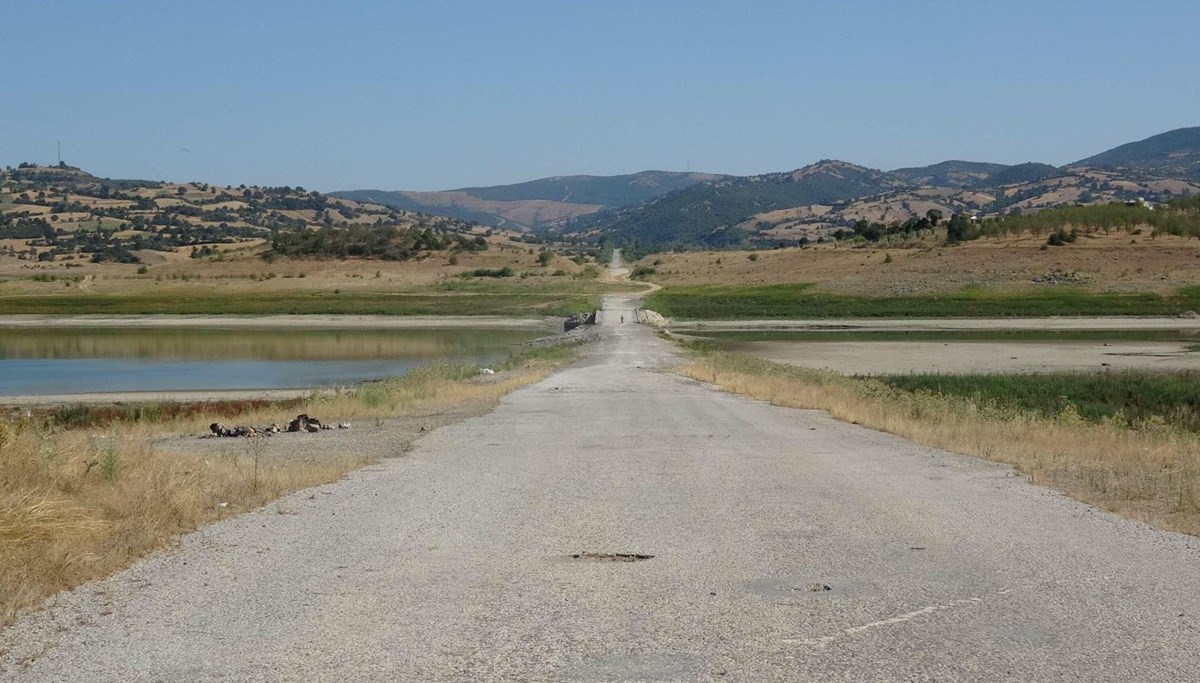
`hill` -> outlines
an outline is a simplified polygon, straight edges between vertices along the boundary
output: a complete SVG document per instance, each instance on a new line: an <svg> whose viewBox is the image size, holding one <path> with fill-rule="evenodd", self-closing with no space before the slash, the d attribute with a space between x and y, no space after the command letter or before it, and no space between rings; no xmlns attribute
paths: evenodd
<svg viewBox="0 0 1200 683"><path fill-rule="evenodd" d="M1178 129L1155 135L1140 141L1124 144L1096 155L1075 162L1071 167L1114 169L1166 177L1174 177L1200 180L1200 126Z"/></svg>
<svg viewBox="0 0 1200 683"><path fill-rule="evenodd" d="M975 187L998 187L1008 185L1035 182L1047 178L1053 177L1062 174L1059 168L1047 164L1032 162L1027 162L1006 168L992 175L983 181L975 184Z"/></svg>
<svg viewBox="0 0 1200 683"><path fill-rule="evenodd" d="M475 227L457 219L424 215L375 204L338 198L297 187L251 187L101 178L65 164L51 167L24 164L0 172L0 254L30 261L114 261L130 263L161 259L181 251L197 259L216 255L233 248L268 243L279 255L360 256L402 261L423 251L461 246L465 249L487 248Z"/></svg>
<svg viewBox="0 0 1200 683"><path fill-rule="evenodd" d="M719 180L722 176L704 173L645 171L637 173L613 176L557 176L509 185L465 188L434 192L359 190L333 192L333 196L359 201L370 202L406 210L444 215L494 226L524 230L538 229L602 210L640 203L695 184Z"/></svg>
<svg viewBox="0 0 1200 683"><path fill-rule="evenodd" d="M927 166L896 169L889 173L913 185L922 186L955 187L965 188L977 185L989 179L996 174L1010 168L1006 165L993 163L950 160Z"/></svg>
<svg viewBox="0 0 1200 683"><path fill-rule="evenodd" d="M1012 165L952 160L928 166L903 168L886 173L843 162L822 162L791 173L780 173L742 178L730 177L684 189L638 205L577 217L559 226L562 232L657 250L723 248L739 245L782 246L825 240L837 234L884 234L908 236L931 227L930 210L947 218L956 214L979 217L1035 212L1064 205L1146 201L1158 204L1179 196L1200 193L1200 127L1175 131L1117 148L1065 168L1034 162Z"/></svg>
<svg viewBox="0 0 1200 683"><path fill-rule="evenodd" d="M742 244L750 233L739 225L747 216L801 205L836 202L881 192L901 185L900 181L880 171L836 160L826 160L794 171L724 179L679 190L638 206L575 219L562 227L562 233L585 234L599 232L618 242L639 242L660 247L698 245L715 248Z"/></svg>

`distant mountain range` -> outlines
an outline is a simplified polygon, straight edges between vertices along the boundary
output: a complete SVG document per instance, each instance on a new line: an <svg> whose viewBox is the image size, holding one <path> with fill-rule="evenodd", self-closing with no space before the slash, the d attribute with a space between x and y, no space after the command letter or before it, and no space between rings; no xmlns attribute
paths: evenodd
<svg viewBox="0 0 1200 683"><path fill-rule="evenodd" d="M1173 130L1136 142L1128 143L1068 165L1070 167L1078 167L1130 171L1162 177L1175 177L1200 181L1200 126Z"/></svg>
<svg viewBox="0 0 1200 683"><path fill-rule="evenodd" d="M1154 201L1200 191L1200 126L1176 130L1124 145L1061 167L1034 162L1012 165L955 160L887 172L830 159L793 171L741 177L709 174L653 171L617 176L572 176L548 178L512 185L429 192L363 190L332 193L339 197L517 229L607 237L618 242L636 241L658 247L720 247L748 242L787 244L817 237L860 220L888 222L921 216L930 209L976 214L1036 210L1068 203L1099 203L1143 197Z"/></svg>
<svg viewBox="0 0 1200 683"><path fill-rule="evenodd" d="M613 176L557 176L511 185L466 188L433 192L366 190L334 192L334 196L365 202L372 202L410 211L448 216L500 227L527 230L543 228L605 209L640 203L695 184L715 181L725 177L707 173L645 171L637 173Z"/></svg>

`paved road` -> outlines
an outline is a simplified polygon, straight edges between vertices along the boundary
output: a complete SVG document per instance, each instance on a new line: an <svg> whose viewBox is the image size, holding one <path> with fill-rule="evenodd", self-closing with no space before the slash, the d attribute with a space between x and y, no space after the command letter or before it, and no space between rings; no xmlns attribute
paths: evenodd
<svg viewBox="0 0 1200 683"><path fill-rule="evenodd" d="M617 323L611 311L605 318L607 338L593 346L584 362L506 398L493 413L433 432L409 455L189 536L182 547L66 598L52 614L24 622L1 638L19 654L41 641L46 649L27 671L4 670L0 678L18 681L609 681L613 680L792 681L818 680L1195 681L1200 663L1200 543L1101 513L1024 482L1005 468L923 447L809 412L777 408L733 396L655 369L672 360L667 347L643 326ZM640 562L605 561L582 553L653 554Z"/></svg>

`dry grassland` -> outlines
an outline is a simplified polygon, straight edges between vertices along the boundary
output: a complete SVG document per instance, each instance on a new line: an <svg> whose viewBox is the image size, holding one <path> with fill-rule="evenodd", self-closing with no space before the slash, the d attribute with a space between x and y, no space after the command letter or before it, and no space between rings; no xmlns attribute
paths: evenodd
<svg viewBox="0 0 1200 683"><path fill-rule="evenodd" d="M659 260L653 280L663 285L816 283L818 290L870 296L948 292L975 285L1002 290L1028 289L1033 279L1055 271L1076 272L1084 286L1099 290L1140 291L1167 293L1180 286L1200 283L1200 241L1172 236L1149 237L1118 232L1106 236L1086 237L1067 247L1043 249L1045 236L1028 236L998 240L982 239L954 247L929 245L912 248L854 248L847 244L753 252L694 252L651 255L638 263L650 265Z"/></svg>
<svg viewBox="0 0 1200 683"><path fill-rule="evenodd" d="M20 610L35 606L54 593L112 573L207 522L250 510L292 491L336 480L368 462L368 455L335 452L318 458L263 457L262 438L231 441L236 454L216 456L168 454L155 449L153 443L165 433L201 433L215 420L231 424L266 424L280 419L284 408L259 408L231 418L202 410L181 419L108 424L98 428L65 430L33 420L0 423L0 626L11 622ZM570 355L566 350L532 354L488 383L469 379L475 368L443 364L412 372L407 376L332 395L319 395L286 409L290 413L307 412L328 421L359 420L374 417L429 414L471 404L489 405L517 388L539 380Z"/></svg>
<svg viewBox="0 0 1200 683"><path fill-rule="evenodd" d="M546 268L537 263L538 247L495 238L487 251L456 254L442 253L407 261L283 259L267 262L258 257L263 244L260 240L216 247L225 255L220 259L191 259L187 249L176 252L138 252L146 263L145 273L139 273L139 265L74 261L35 264L0 255L0 296L49 294L60 295L80 291L79 284L70 280L88 277L87 293L116 295L165 294L179 293L189 295L311 293L338 290L345 292L406 292L427 290L461 282L458 275L477 269L510 268L517 273L529 272L529 278L490 279L483 284L500 286L555 287L581 274L585 267L557 254ZM551 276L555 271L563 271L566 276Z"/></svg>
<svg viewBox="0 0 1200 683"><path fill-rule="evenodd" d="M859 380L823 371L794 368L736 354L715 352L702 356L681 370L684 375L720 386L728 391L787 407L824 410L839 419L897 435L920 443L1012 465L1036 484L1052 487L1077 500L1169 530L1200 536L1200 435L1166 427L1131 429L1121 422L1086 423L1076 415L1064 414L1054 420L1016 411L1003 411L965 399L899 391L875 381Z"/></svg>

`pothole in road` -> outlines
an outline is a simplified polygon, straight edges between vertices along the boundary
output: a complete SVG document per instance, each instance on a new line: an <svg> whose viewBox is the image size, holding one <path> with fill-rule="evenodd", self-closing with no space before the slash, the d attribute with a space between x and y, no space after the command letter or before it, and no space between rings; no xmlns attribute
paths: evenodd
<svg viewBox="0 0 1200 683"><path fill-rule="evenodd" d="M571 560L597 562L637 562L652 559L655 555L632 553L609 553L581 552L569 556Z"/></svg>
<svg viewBox="0 0 1200 683"><path fill-rule="evenodd" d="M837 582L831 583L826 581L800 577L768 577L751 581L745 584L747 589L765 596L778 598L797 597L818 597L842 595L848 592L854 592L855 584L847 582Z"/></svg>
<svg viewBox="0 0 1200 683"><path fill-rule="evenodd" d="M781 590L787 590L797 592L820 593L830 591L832 590L832 586L819 582L814 582L799 586L780 586Z"/></svg>

